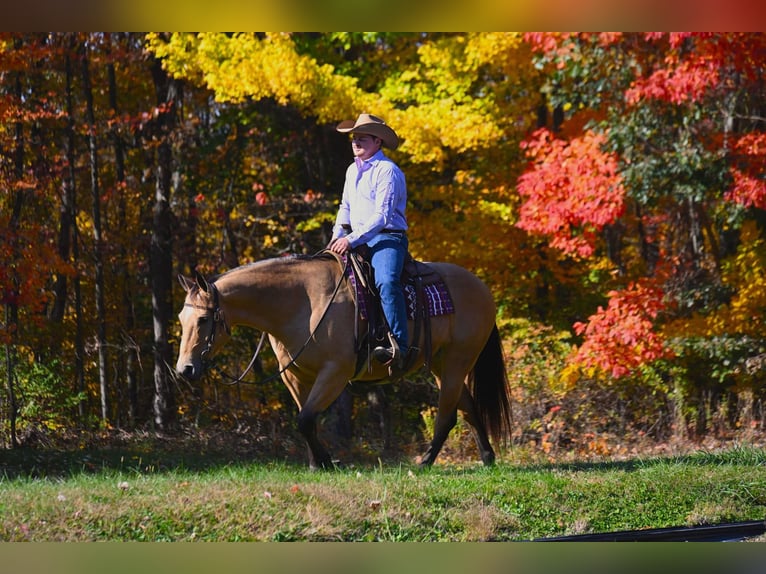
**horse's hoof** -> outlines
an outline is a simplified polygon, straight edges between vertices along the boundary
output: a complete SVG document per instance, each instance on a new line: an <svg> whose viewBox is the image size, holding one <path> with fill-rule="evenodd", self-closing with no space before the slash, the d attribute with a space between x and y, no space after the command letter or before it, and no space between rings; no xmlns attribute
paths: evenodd
<svg viewBox="0 0 766 574"><path fill-rule="evenodd" d="M433 464L433 460L426 456L420 456L416 458L416 462L419 470L423 470L430 469Z"/></svg>
<svg viewBox="0 0 766 574"><path fill-rule="evenodd" d="M335 470L340 468L340 461L334 461L328 458L319 462L314 464L310 464L310 470L315 471L322 471Z"/></svg>
<svg viewBox="0 0 766 574"><path fill-rule="evenodd" d="M491 467L495 465L496 458L494 453L488 453L488 454L482 457L482 461L485 467Z"/></svg>

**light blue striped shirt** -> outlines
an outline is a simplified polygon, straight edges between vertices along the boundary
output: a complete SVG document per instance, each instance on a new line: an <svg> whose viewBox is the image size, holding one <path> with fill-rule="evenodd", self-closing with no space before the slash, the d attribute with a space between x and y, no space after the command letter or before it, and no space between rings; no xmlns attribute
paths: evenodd
<svg viewBox="0 0 766 574"><path fill-rule="evenodd" d="M347 169L342 197L333 232L333 238L346 236L352 247L363 244L385 229L394 230L404 230L408 228L405 213L407 198L406 181L403 173L399 167L380 150L368 160L356 159ZM348 234L342 229L343 224L350 225L353 231Z"/></svg>

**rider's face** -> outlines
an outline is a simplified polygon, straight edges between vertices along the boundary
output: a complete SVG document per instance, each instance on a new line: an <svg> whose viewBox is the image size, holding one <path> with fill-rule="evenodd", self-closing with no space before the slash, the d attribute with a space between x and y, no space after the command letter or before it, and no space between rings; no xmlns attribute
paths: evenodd
<svg viewBox="0 0 766 574"><path fill-rule="evenodd" d="M382 140L368 134L354 133L351 139L354 156L364 160L368 159L374 155L381 148Z"/></svg>

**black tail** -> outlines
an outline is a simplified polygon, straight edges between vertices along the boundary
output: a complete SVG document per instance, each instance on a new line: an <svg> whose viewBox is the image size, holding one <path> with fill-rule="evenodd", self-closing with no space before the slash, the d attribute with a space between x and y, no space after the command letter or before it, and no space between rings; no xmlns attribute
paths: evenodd
<svg viewBox="0 0 766 574"><path fill-rule="evenodd" d="M501 341L497 325L495 325L488 340L478 358L473 370L473 395L480 419L488 433L496 443L506 443L510 436L512 425L512 416L510 400L510 391L508 383Z"/></svg>

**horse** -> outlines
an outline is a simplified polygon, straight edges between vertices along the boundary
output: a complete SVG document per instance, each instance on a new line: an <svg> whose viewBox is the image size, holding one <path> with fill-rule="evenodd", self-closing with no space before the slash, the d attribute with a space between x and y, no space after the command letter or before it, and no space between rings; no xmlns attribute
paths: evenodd
<svg viewBox="0 0 766 574"><path fill-rule="evenodd" d="M229 338L232 326L242 326L266 332L278 362L280 376L298 407L297 426L307 445L310 469L332 468L334 464L328 451L317 437L317 417L336 400L349 382L384 381L391 377L387 366L368 360L368 368L359 369L356 343L358 322L356 296L341 259L326 252L320 254L271 258L239 266L210 279L195 270L195 277L178 276L186 295L179 317L182 332L176 369L179 375L192 382L200 378L214 356ZM420 467L431 467L457 420L458 409L471 428L483 464L490 467L495 461L495 453L489 439L490 434L495 443L506 442L510 433L511 417L509 390L501 342L496 321L496 307L489 288L473 273L455 264L436 262L426 264L441 276L453 301L454 313L430 317L430 356L413 340L418 355L407 373L420 369L427 361L439 392L432 440L419 460ZM410 319L409 328L411 342L414 328Z"/></svg>

